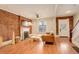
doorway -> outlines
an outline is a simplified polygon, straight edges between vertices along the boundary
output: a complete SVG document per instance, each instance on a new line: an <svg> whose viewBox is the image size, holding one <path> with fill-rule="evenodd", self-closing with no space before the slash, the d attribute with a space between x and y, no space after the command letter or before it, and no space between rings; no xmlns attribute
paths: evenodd
<svg viewBox="0 0 79 59"><path fill-rule="evenodd" d="M58 34L61 38L61 36L68 37L69 37L69 19L59 19L58 22Z"/></svg>
<svg viewBox="0 0 79 59"><path fill-rule="evenodd" d="M73 24L73 16L65 16L63 17L56 17L56 34L60 36L61 37L68 37L70 42L72 42L72 38L71 40L72 36Z"/></svg>

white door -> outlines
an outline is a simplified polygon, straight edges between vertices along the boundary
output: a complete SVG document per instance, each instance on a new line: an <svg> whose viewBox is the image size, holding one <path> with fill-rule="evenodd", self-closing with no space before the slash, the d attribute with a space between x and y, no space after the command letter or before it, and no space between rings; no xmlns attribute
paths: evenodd
<svg viewBox="0 0 79 59"><path fill-rule="evenodd" d="M58 22L58 28L59 36L65 36L69 37L69 19L59 19Z"/></svg>

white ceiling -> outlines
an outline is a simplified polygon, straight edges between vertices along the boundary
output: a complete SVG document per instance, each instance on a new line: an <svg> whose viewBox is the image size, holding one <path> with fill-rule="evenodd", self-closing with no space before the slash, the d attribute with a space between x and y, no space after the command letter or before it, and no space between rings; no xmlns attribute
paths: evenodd
<svg viewBox="0 0 79 59"><path fill-rule="evenodd" d="M36 18L36 14L39 14L40 18L50 17L61 16L67 16L76 15L74 14L79 13L79 5L75 5L74 3L74 5L70 4L63 4L65 5L57 4L0 4L0 9L2 9L16 14L19 15L29 18L34 18L32 19Z"/></svg>

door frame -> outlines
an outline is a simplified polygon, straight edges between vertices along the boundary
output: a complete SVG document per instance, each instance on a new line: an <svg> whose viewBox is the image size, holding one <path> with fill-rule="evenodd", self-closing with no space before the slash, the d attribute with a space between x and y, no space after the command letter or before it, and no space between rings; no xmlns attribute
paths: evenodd
<svg viewBox="0 0 79 59"><path fill-rule="evenodd" d="M70 41L73 41L71 40L72 36L73 24L73 16L64 16L62 17L56 17L56 35L58 35L59 34L58 29L58 20L61 19L61 20L65 19L69 19L69 29L70 33L68 34L70 34L69 39L70 37Z"/></svg>

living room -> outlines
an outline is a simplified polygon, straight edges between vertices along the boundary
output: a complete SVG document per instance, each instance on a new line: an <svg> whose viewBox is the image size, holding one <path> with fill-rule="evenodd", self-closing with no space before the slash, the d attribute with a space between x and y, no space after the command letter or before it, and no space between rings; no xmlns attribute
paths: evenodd
<svg viewBox="0 0 79 59"><path fill-rule="evenodd" d="M75 28L77 23L78 23L79 17L79 5L77 4L59 4L61 5L57 4L43 4L45 5L41 4L1 4L0 7L0 53L3 54L19 54L17 53L22 54L73 54L71 53L75 54L79 53L79 52L74 49L73 46L74 45L75 47L79 47L78 40L79 39L73 36L76 35L76 36L78 35L74 32L73 34L74 28ZM79 49L77 48L76 48L77 50Z"/></svg>

